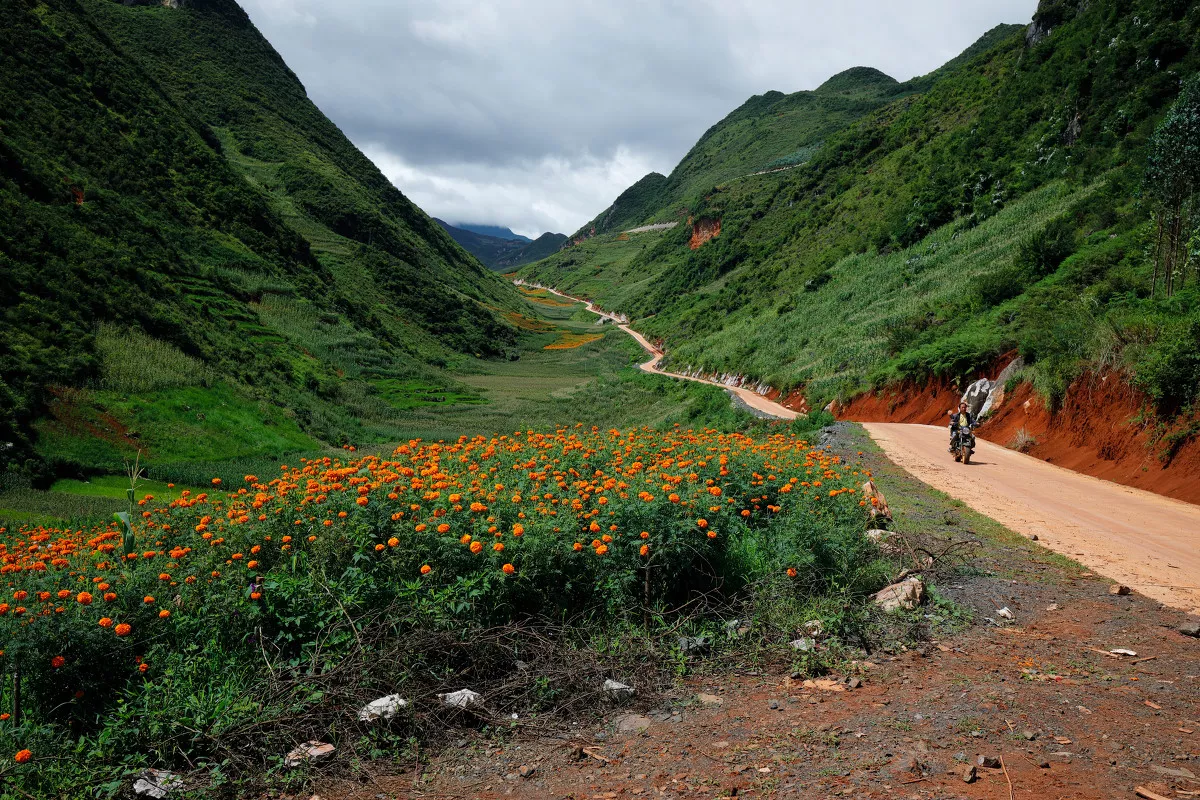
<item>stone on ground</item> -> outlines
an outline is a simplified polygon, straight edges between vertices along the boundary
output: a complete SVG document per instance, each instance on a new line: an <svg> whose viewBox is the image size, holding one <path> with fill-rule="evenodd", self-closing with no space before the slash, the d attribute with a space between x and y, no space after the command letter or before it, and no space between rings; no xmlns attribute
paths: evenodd
<svg viewBox="0 0 1200 800"><path fill-rule="evenodd" d="M314 740L310 740L294 748L285 758L285 767L294 768L306 763L314 763L330 757L336 750L334 745Z"/></svg>
<svg viewBox="0 0 1200 800"><path fill-rule="evenodd" d="M884 588L873 596L873 600L883 611L888 612L900 609L913 610L923 602L925 594L925 586L919 577L914 576Z"/></svg>
<svg viewBox="0 0 1200 800"><path fill-rule="evenodd" d="M627 685L611 679L606 679L603 685L603 690L607 697L616 702L621 702L629 700L635 695L636 691L633 687Z"/></svg>

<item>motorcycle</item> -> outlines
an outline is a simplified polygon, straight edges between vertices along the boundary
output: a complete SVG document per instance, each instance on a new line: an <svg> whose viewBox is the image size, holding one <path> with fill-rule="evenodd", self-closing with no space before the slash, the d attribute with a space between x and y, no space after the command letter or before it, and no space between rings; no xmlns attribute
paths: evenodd
<svg viewBox="0 0 1200 800"><path fill-rule="evenodd" d="M973 432L975 426L961 427L951 434L951 450L954 455L954 461L969 464L971 454L973 454L975 446L975 436Z"/></svg>

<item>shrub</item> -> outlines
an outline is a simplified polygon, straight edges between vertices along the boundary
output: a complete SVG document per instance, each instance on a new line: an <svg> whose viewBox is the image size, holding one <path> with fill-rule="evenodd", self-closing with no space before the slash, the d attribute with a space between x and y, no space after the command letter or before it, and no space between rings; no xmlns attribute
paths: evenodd
<svg viewBox="0 0 1200 800"><path fill-rule="evenodd" d="M1191 404L1200 396L1200 321L1190 321L1166 328L1135 364L1134 383L1147 392L1156 403L1160 412L1171 413Z"/></svg>
<svg viewBox="0 0 1200 800"><path fill-rule="evenodd" d="M228 676L230 690L201 691L180 703L177 714L212 721L229 698L266 694L275 671L339 675L351 658L365 664L420 631L460 631L536 617L638 623L644 614L733 600L755 582L776 581L795 602L835 594L843 604L861 600L881 582L875 551L861 534L866 519L853 468L798 437L780 434L763 437L677 429L669 433L575 429L402 445L387 457L304 459L271 477L248 475L239 489L191 495L158 507L149 496L134 516L135 544L127 553L117 526L21 529L8 535L5 570L11 582L0 616L6 663L19 665L27 683L28 717L64 738L132 712L121 754L157 752L172 713L161 697L165 669L206 687L217 673ZM219 745L207 734L191 739L176 738L155 760L209 757ZM29 747L22 731L0 731L0 742Z"/></svg>

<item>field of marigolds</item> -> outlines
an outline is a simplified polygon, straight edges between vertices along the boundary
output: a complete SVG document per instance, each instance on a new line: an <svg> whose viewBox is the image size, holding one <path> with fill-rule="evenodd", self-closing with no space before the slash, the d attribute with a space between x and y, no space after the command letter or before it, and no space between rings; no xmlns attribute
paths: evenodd
<svg viewBox="0 0 1200 800"><path fill-rule="evenodd" d="M4 531L0 641L3 688L0 740L5 747L0 777L37 796L69 796L67 763L88 765L79 782L114 789L138 767L207 769L210 790L240 763L267 772L296 743L319 737L361 757L377 758L420 739L412 719L369 730L355 720L362 703L396 691L411 699L418 714L437 702L422 692L499 669L496 652L533 660L549 638L617 649L624 638L651 637L654 628L703 625L705 609L728 608L760 591L799 608L846 608L879 587L883 569L863 533L868 514L859 489L867 474L790 433L749 435L690 429L621 431L577 428L402 445L386 456L326 458L279 466L277 475L246 475L242 486L214 483L210 491L159 505L151 496L138 501L131 540L118 526L58 529L38 527ZM557 707L571 694L573 677L551 675L510 702L524 716Z"/></svg>

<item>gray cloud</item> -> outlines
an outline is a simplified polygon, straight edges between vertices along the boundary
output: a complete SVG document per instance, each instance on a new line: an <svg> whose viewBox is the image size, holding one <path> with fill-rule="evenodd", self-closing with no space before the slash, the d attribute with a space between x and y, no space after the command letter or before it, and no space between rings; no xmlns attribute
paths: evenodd
<svg viewBox="0 0 1200 800"><path fill-rule="evenodd" d="M410 1L369 0L241 0L253 20L303 81L311 97L409 197L430 213L453 222L499 223L531 236L548 229L571 233L605 207L621 190L650 170L668 173L703 131L753 94L814 88L831 75L854 65L874 66L901 80L929 72L955 56L996 23L1029 21L1038 0L844 0L840 3L775 0L576 0Z"/></svg>

